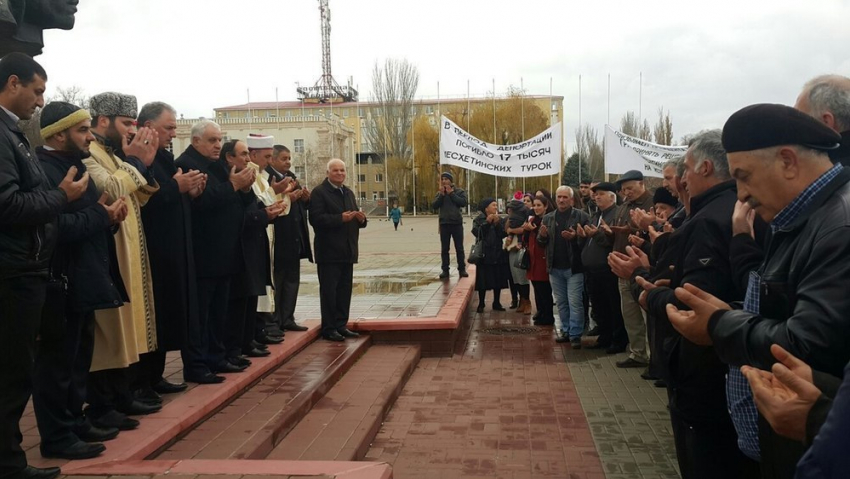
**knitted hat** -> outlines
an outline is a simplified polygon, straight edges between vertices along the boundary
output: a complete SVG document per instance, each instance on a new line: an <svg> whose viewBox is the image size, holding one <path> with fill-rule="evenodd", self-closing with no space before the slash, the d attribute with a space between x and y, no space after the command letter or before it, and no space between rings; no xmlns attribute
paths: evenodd
<svg viewBox="0 0 850 479"><path fill-rule="evenodd" d="M45 140L56 134L66 130L79 123L85 120L90 120L91 116L88 111L70 103L59 101L53 101L46 105L42 110L40 119L41 135Z"/></svg>
<svg viewBox="0 0 850 479"><path fill-rule="evenodd" d="M653 198L653 204L665 204L671 206L675 208L678 204L678 200L672 195L668 189L663 187L660 187L655 190Z"/></svg>
<svg viewBox="0 0 850 479"><path fill-rule="evenodd" d="M484 212L488 206L496 201L493 197L489 197L480 201L478 207L479 211Z"/></svg>
<svg viewBox="0 0 850 479"><path fill-rule="evenodd" d="M441 178L447 178L451 181L453 182L454 178L452 173L448 171L441 173Z"/></svg>

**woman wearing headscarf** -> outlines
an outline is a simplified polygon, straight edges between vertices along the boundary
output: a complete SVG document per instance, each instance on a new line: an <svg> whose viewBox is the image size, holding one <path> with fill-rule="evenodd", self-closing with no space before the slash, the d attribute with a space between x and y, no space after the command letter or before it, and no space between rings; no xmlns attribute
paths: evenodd
<svg viewBox="0 0 850 479"><path fill-rule="evenodd" d="M507 263L507 254L503 248L502 241L506 236L503 220L499 215L496 200L492 198L486 198L480 202L479 207L480 215L473 220L472 232L478 240L483 242L484 257L476 264L476 281L475 288L478 292L479 298L477 312L481 314L484 310L485 295L487 290L493 290L493 297L492 310L497 311L505 311L499 300L502 289L508 287L509 275L510 274Z"/></svg>

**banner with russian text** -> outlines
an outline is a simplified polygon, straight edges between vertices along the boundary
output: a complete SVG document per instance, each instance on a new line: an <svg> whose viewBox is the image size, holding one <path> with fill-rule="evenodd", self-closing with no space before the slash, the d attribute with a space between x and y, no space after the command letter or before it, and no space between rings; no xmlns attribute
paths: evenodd
<svg viewBox="0 0 850 479"><path fill-rule="evenodd" d="M561 127L559 122L533 138L515 145L499 145L486 142L474 137L444 116L441 118L440 139L440 165L457 166L474 171L505 177L532 177L558 174L561 166Z"/></svg>
<svg viewBox="0 0 850 479"><path fill-rule="evenodd" d="M671 146L661 145L627 135L621 132L614 130L606 124L604 141L605 147L605 169L608 174L622 174L630 170L637 170L642 172L644 176L662 178L662 166L668 161L676 159L687 151L687 146Z"/></svg>

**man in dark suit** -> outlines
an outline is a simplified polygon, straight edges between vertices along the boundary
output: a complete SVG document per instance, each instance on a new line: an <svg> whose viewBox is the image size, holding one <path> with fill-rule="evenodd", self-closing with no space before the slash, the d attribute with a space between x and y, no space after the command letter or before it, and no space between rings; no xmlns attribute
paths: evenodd
<svg viewBox="0 0 850 479"><path fill-rule="evenodd" d="M81 197L87 189L89 178L88 172L75 182L77 167L71 167L56 189L50 188L43 170L36 158L25 135L16 124L18 120L31 118L37 107L44 106L43 97L47 76L43 68L29 56L19 53L11 53L0 59L0 365L0 448L0 476L4 479L52 479L60 474L59 468L38 469L27 465L26 455L21 447L22 435L19 422L31 394L34 352L47 291L48 277L48 264L57 240L57 219L66 204Z"/></svg>
<svg viewBox="0 0 850 479"><path fill-rule="evenodd" d="M294 316L300 282L300 260L305 258L313 263L313 256L310 243L307 214L310 198L310 190L298 184L296 176L291 170L291 156L289 148L282 145L275 145L272 160L266 170L277 182L288 176L296 181L296 189L289 194L291 205L289 214L280 216L274 222L274 253L275 317L276 323L282 330L297 331L307 331L306 327L296 324Z"/></svg>
<svg viewBox="0 0 850 479"><path fill-rule="evenodd" d="M360 335L347 329L353 282L353 264L358 261L358 249L359 229L367 226L367 220L365 215L357 206L353 192L343 185L346 178L346 167L341 159L332 159L327 165L327 178L312 192L309 213L309 220L315 231L314 245L320 289L322 338L333 341L342 341L347 337L352 338Z"/></svg>

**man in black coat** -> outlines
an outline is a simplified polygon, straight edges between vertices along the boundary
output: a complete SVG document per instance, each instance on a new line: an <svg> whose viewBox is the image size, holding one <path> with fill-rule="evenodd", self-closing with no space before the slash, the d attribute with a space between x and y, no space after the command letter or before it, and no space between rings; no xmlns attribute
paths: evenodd
<svg viewBox="0 0 850 479"><path fill-rule="evenodd" d="M356 337L360 335L347 329L353 283L353 264L358 262L358 251L359 229L367 226L367 217L357 206L353 192L343 184L346 178L346 168L343 160L333 159L327 165L327 179L312 191L309 213L309 220L314 229L315 235L314 245L320 289L322 337L334 341L342 341L347 337Z"/></svg>
<svg viewBox="0 0 850 479"><path fill-rule="evenodd" d="M192 144L176 161L176 165L185 172L196 170L207 175L207 182L203 192L192 200L192 235L198 290L198 310L199 326L197 335L191 335L183 352L184 379L191 382L204 383L218 383L225 379L212 373L219 372L236 372L242 369L225 361L224 340L226 317L231 278L244 266L240 243L245 207L257 200L250 188L254 180L253 170L246 168L239 172L234 168L228 168L224 157L227 152L222 148L220 127L212 121L202 120L194 125L191 130ZM228 143L228 151L232 154L235 140Z"/></svg>
<svg viewBox="0 0 850 479"><path fill-rule="evenodd" d="M196 334L198 321L197 289L191 226L191 201L203 191L205 175L196 170L184 172L175 165L174 155L167 149L176 134L176 111L164 102L152 102L143 106L138 115L138 126L151 128L158 133L159 147L150 169L161 190L150 198L141 211L151 268L156 314L158 349L140 356L140 361L135 366L138 373L136 399L152 403L162 403L159 394L176 393L186 389L186 383L171 383L163 378L167 352L185 348L188 334Z"/></svg>
<svg viewBox="0 0 850 479"><path fill-rule="evenodd" d="M735 183L731 180L720 130L712 130L697 135L691 142L684 158L684 174L682 179L690 195L690 215L681 227L673 232L653 274L641 269L631 271L641 289L639 300L654 326L654 361L659 360L668 387L669 407L678 460L683 478L750 477L758 472L758 464L745 456L737 447L737 436L728 412L725 384L728 367L721 362L711 347L697 345L680 336L670 326L666 310L668 303L686 307L676 299L674 289L687 283L697 286L727 302L739 301L743 298L731 279L730 244L732 237L732 215L736 201ZM669 286L656 286L650 281L669 280Z"/></svg>
<svg viewBox="0 0 850 479"><path fill-rule="evenodd" d="M850 243L846 240L850 225L850 172L840 164L833 164L826 152L838 145L840 135L815 119L795 109L780 105L759 104L749 106L733 114L724 126L723 139L733 177L737 180L738 199L751 205L762 219L769 222L773 233L760 268L751 274L742 310L734 310L720 299L694 286L676 291L676 298L691 310L683 311L672 305L668 306L668 317L675 328L694 344L712 345L722 361L732 366L748 365L767 370L775 361L770 346L777 344L815 369L841 378L850 359L850 297L846 290L846 279L850 274ZM755 454L760 454L763 477L790 478L805 448L803 444L780 437L762 420L753 430L743 431L757 441ZM730 405L739 396L728 384Z"/></svg>
<svg viewBox="0 0 850 479"><path fill-rule="evenodd" d="M43 97L47 76L43 68L28 55L11 53L0 59L0 365L0 447L0 477L7 479L52 479L60 473L59 468L38 469L27 465L26 455L21 447L22 436L19 422L31 394L34 351L47 291L49 261L56 243L57 218L67 203L80 198L87 189L89 178L87 172L75 181L76 168L71 168L56 189L49 189L44 172L36 158L25 135L16 124L18 120L31 118L36 108L44 105Z"/></svg>
<svg viewBox="0 0 850 479"><path fill-rule="evenodd" d="M291 204L289 214L280 216L274 220L274 246L273 251L276 318L277 325L283 330L296 331L307 331L306 327L297 324L294 317L300 283L300 260L305 259L313 263L313 256L310 243L307 212L310 199L310 190L298 184L296 176L291 170L291 155L289 149L282 145L275 145L272 160L266 171L277 181L281 181L287 176L296 181L296 189L289 194Z"/></svg>
<svg viewBox="0 0 850 479"><path fill-rule="evenodd" d="M82 413L86 395L86 383L94 349L94 310L120 307L127 297L118 268L111 226L121 222L126 216L128 208L121 197L106 207L106 195L99 195L94 182L89 182L85 194L77 200L67 204L58 218L58 243L50 264L51 278L67 278L67 297L62 314L44 314L35 360L33 403L41 440L40 449L42 456L75 460L95 457L105 450L102 441L114 438L119 433L117 428L101 429L92 426ZM50 186L57 186L74 166L79 178L87 171L81 159L89 156L89 145L95 139L91 132L91 117L87 111L69 103L54 101L41 111L41 134L46 144L36 150Z"/></svg>

